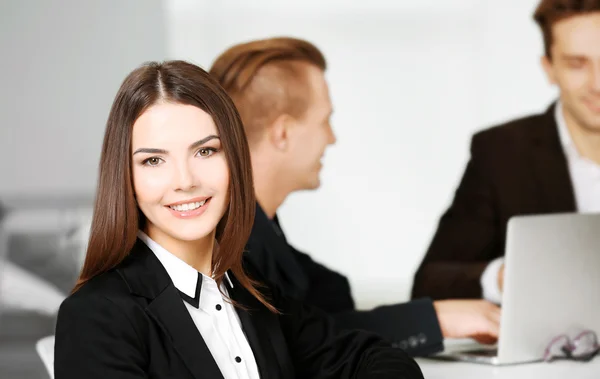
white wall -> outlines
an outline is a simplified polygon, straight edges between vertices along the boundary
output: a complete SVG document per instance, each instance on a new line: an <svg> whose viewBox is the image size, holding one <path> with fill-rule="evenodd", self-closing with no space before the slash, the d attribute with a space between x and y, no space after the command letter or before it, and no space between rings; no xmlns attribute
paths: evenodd
<svg viewBox="0 0 600 379"><path fill-rule="evenodd" d="M112 101L121 82L129 71L145 61L164 59L166 52L165 26L162 0L64 0L58 1L36 0L0 1L0 84L0 159L0 200L16 196L55 196L92 194L95 188L98 162L106 120Z"/></svg>
<svg viewBox="0 0 600 379"><path fill-rule="evenodd" d="M408 299L413 274L427 247L440 215L449 203L466 163L472 132L505 120L545 109L556 94L547 84L538 63L542 48L540 34L531 17L538 0L383 1L287 1L262 0L251 4L242 0L210 1L172 0L167 2L169 56L191 60L208 68L218 54L232 44L251 39L280 35L296 36L312 41L323 50L329 62L328 75L335 109L334 124L339 143L328 151L322 176L323 185L318 191L293 194L283 206L280 215L290 241L320 261L348 275L360 307Z"/></svg>

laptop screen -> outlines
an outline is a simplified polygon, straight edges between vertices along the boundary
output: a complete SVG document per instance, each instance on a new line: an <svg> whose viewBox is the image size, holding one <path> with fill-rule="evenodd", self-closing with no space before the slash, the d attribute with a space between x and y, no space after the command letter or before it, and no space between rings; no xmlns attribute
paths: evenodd
<svg viewBox="0 0 600 379"><path fill-rule="evenodd" d="M8 252L8 239L4 225L4 218L6 212L1 203L0 204L0 329L2 326L2 322L3 298L4 293L3 289L5 285L4 280L5 282L6 277L5 273L6 267L5 263Z"/></svg>

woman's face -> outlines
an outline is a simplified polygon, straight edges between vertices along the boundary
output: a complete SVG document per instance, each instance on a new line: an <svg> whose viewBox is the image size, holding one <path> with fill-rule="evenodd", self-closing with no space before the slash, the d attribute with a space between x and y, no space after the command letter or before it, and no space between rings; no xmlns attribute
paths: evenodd
<svg viewBox="0 0 600 379"><path fill-rule="evenodd" d="M165 102L154 105L144 112L134 123L132 137L132 167L134 191L138 205L147 219L146 233L164 247L180 241L192 242L214 237L215 229L227 208L229 200L228 192L229 172L226 160L216 128L211 116L199 108L192 106Z"/></svg>

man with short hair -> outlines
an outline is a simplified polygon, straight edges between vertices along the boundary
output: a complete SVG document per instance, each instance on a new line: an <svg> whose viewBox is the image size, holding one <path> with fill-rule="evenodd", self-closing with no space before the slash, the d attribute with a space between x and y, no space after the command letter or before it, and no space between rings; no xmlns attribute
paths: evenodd
<svg viewBox="0 0 600 379"><path fill-rule="evenodd" d="M288 195L294 191L318 188L320 183L321 159L327 146L334 143L336 139L330 124L332 106L325 77L326 63L324 56L315 46L305 41L291 38L273 38L249 42L233 46L216 59L210 71L232 97L242 117L250 147L256 195L258 202L253 230L248 245L249 260L260 270L267 280L278 286L284 294L318 307L334 316L341 328L365 329L376 332L413 355L427 355L443 350L442 337L474 337L484 341L493 341L498 335L499 309L491 303L482 300L432 302L426 298L407 303L379 307L369 311L356 311L348 281L344 276L314 261L288 244L276 216L277 210Z"/></svg>
<svg viewBox="0 0 600 379"><path fill-rule="evenodd" d="M415 276L412 297L430 296L435 299L458 298L483 298L501 304L504 275L504 256L507 223L510 218L518 215L569 212L600 212L600 0L575 1L567 0L542 0L536 10L534 17L542 32L545 49L541 62L550 82L557 85L560 91L560 98L542 114L525 117L475 134L471 146L471 157L451 205L442 217L427 253Z"/></svg>

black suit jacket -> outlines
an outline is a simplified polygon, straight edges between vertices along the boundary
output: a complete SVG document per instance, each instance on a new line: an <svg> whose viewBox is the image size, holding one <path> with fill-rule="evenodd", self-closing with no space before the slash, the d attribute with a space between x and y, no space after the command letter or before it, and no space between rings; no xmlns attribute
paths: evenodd
<svg viewBox="0 0 600 379"><path fill-rule="evenodd" d="M64 301L60 308L57 322L54 363L56 379L76 379L183 378L210 379L223 377L168 274L157 258L143 242L138 240L129 257L115 269L93 279ZM285 299L276 291L265 290L282 314L277 316L252 297L231 274L233 286L229 288L231 298L248 309L237 311L254 354L262 378L423 378L417 364L401 350L390 347L374 335L361 332L335 333L330 320L319 311Z"/></svg>
<svg viewBox="0 0 600 379"><path fill-rule="evenodd" d="M277 218L271 221L257 203L254 225L247 247L247 257L268 280L279 288L287 296L295 298L326 311L334 317L339 328L362 329L378 333L390 341L393 346L400 347L413 356L424 356L443 350L443 339L435 311L430 299L423 299L401 304L382 306L369 311L356 311L349 284L346 277L315 262L307 255L298 251L288 244Z"/></svg>
<svg viewBox="0 0 600 379"><path fill-rule="evenodd" d="M423 261L415 276L412 297L429 296L435 299L452 298L477 298L482 296L480 277L490 261L504 255L507 221L517 215L574 212L576 207L567 161L561 145L552 105L544 114L536 115L510 122L475 134L471 146L471 157L451 205L441 218L439 225Z"/></svg>

